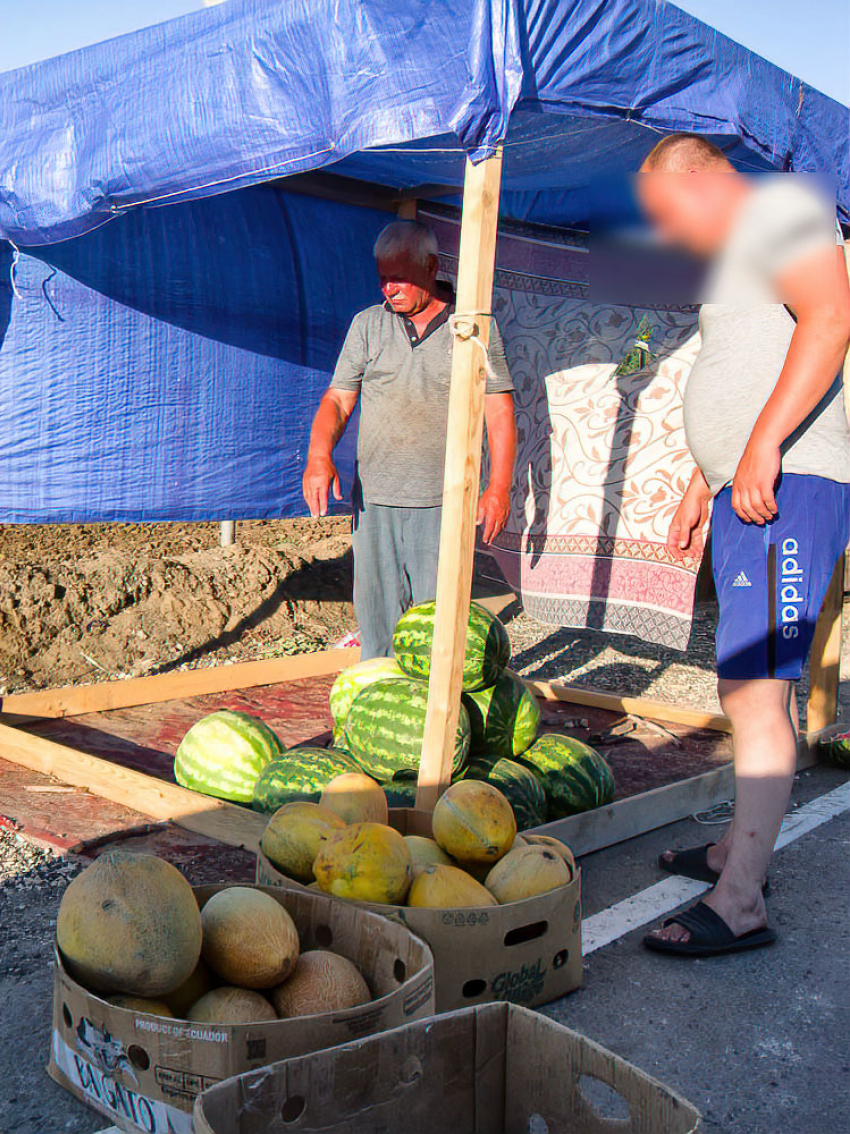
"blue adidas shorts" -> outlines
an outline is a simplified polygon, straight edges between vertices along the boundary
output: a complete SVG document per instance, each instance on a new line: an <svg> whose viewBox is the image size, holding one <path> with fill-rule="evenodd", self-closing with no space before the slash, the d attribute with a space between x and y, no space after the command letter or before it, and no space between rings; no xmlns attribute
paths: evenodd
<svg viewBox="0 0 850 1134"><path fill-rule="evenodd" d="M715 499L712 520L712 563L719 604L719 619L716 640L719 678L799 680L812 642L815 625L838 558L850 542L850 485L815 476L784 474L776 494L778 514L772 522L763 526L742 522L731 507L731 487L721 491Z"/></svg>

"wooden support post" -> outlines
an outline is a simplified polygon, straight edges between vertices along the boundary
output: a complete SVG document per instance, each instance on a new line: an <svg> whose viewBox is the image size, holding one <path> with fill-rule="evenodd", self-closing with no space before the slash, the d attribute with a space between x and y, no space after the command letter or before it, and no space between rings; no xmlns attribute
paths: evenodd
<svg viewBox="0 0 850 1134"><path fill-rule="evenodd" d="M453 350L435 620L428 704L418 785L417 808L431 811L450 781L460 705L463 662L471 592L476 518L479 494L485 384L484 358L481 347L470 339L455 338ZM459 316L471 316L477 325L477 336L485 345L489 342L490 316L478 314L491 311L502 160L501 150L476 166L467 160L461 225L456 308Z"/></svg>
<svg viewBox="0 0 850 1134"><path fill-rule="evenodd" d="M398 217L402 220L417 220L418 202L416 198L407 198L400 201L398 207Z"/></svg>
<svg viewBox="0 0 850 1134"><path fill-rule="evenodd" d="M842 618L845 560L843 555L835 568L816 627L810 655L810 687L807 710L806 738L811 747L821 731L835 722L837 718L840 665L842 645Z"/></svg>

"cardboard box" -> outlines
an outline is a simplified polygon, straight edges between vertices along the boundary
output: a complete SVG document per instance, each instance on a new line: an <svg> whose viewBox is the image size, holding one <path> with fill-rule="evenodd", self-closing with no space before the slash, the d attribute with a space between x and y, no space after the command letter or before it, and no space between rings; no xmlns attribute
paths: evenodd
<svg viewBox="0 0 850 1134"><path fill-rule="evenodd" d="M532 1007L556 999L582 985L581 936L581 873L573 860L573 880L567 885L540 896L502 906L451 910L424 909L358 902L357 907L377 912L401 924L428 942L434 955L437 1012L445 1012L482 1003L504 1000ZM429 813L398 809L390 812L391 824L403 834L431 835L431 818ZM260 884L313 893L279 871L261 851L257 858L257 880ZM535 840L556 843L538 835Z"/></svg>
<svg viewBox="0 0 850 1134"><path fill-rule="evenodd" d="M218 1085L199 1097L194 1111L194 1134L269 1134L291 1129L303 1134L564 1134L694 1134L701 1129L700 1114L679 1095L597 1044L545 1017L513 1005L492 1005L455 1012L303 1058L293 1059Z"/></svg>
<svg viewBox="0 0 850 1134"><path fill-rule="evenodd" d="M60 1085L127 1131L143 1131L147 1134L190 1134L192 1105L199 1092L218 1081L274 1061L311 1052L434 1014L433 958L428 946L404 928L359 907L341 903L320 894L268 889L293 917L304 948L330 948L354 961L366 979L376 999L366 1005L336 1013L238 1026L195 1024L117 1008L83 988L68 975L56 951L52 1043L48 1073ZM195 889L200 904L225 886L203 886Z"/></svg>

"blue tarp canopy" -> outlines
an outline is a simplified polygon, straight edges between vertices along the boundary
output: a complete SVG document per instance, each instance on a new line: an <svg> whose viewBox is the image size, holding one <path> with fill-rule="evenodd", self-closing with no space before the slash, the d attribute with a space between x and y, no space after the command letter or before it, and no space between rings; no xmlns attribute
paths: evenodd
<svg viewBox="0 0 850 1134"><path fill-rule="evenodd" d="M835 177L839 213L850 219L849 110L661 0L463 0L399 5L382 0L232 0L223 5L0 76L0 242L0 307L0 384L6 409L0 428L0 456L4 485L0 521L195 519L292 515L301 511L300 474L311 417L352 312L376 299L369 248L387 213L290 191L286 177L316 170L457 203L466 154L479 161L505 142L502 214L521 223L586 227L592 179L633 170L662 133L693 129L714 138L742 169L816 171Z"/></svg>

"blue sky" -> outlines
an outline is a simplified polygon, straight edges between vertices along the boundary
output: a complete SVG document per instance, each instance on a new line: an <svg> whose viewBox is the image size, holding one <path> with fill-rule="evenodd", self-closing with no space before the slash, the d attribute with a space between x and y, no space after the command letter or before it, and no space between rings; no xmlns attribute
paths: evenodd
<svg viewBox="0 0 850 1134"><path fill-rule="evenodd" d="M678 5L844 103L850 105L850 2L844 0L691 0L681 0ZM0 72L201 8L201 0L15 0L0 0Z"/></svg>

